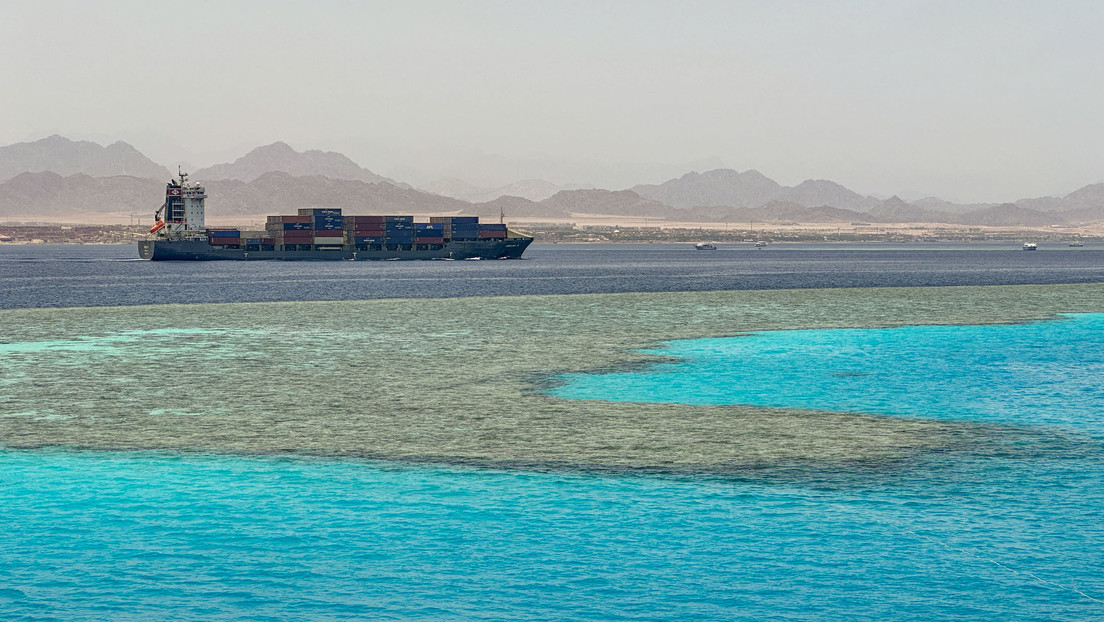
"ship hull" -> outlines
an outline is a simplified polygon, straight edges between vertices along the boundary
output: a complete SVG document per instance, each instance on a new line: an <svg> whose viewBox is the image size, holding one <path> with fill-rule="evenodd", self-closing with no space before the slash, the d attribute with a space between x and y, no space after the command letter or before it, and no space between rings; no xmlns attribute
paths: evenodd
<svg viewBox="0 0 1104 622"><path fill-rule="evenodd" d="M143 259L158 261L265 260L308 261L371 260L487 259L519 259L532 241L531 237L514 237L504 239L463 241L455 240L443 245L397 245L391 248L383 247L360 247L352 245L332 246L308 250L286 250L270 247L241 247L231 248L214 246L203 240L143 240L138 243L139 256Z"/></svg>

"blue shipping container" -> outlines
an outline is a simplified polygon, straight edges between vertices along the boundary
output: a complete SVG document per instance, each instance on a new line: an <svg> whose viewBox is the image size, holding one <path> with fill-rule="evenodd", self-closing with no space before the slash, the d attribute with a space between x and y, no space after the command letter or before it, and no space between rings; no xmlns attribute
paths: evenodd
<svg viewBox="0 0 1104 622"><path fill-rule="evenodd" d="M222 237L235 238L240 237L240 230L207 230L208 237Z"/></svg>

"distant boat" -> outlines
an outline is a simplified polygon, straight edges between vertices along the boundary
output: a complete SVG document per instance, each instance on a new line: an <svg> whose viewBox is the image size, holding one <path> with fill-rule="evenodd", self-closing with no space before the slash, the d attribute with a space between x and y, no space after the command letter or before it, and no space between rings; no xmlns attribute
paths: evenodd
<svg viewBox="0 0 1104 622"><path fill-rule="evenodd" d="M701 242L694 245L696 250L717 250L717 248L714 244L703 242Z"/></svg>
<svg viewBox="0 0 1104 622"><path fill-rule="evenodd" d="M1028 251L1033 251L1037 250L1037 244L1033 242L1026 242L1023 246L1023 250Z"/></svg>
<svg viewBox="0 0 1104 622"><path fill-rule="evenodd" d="M1070 247L1083 247L1084 245L1082 242L1078 241L1073 241L1075 242L1071 242L1067 245Z"/></svg>
<svg viewBox="0 0 1104 622"><path fill-rule="evenodd" d="M758 241L754 244L756 248L762 248L767 246L769 242L763 241Z"/></svg>

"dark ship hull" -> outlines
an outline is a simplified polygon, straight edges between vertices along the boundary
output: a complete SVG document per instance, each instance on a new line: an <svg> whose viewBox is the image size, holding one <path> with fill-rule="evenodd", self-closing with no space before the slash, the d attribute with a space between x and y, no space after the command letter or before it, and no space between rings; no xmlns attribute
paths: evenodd
<svg viewBox="0 0 1104 622"><path fill-rule="evenodd" d="M278 245L264 245L212 246L205 240L168 240L164 239L144 240L139 242L139 256L143 259L196 261L219 260L288 260L292 261L379 260L484 259L519 259L533 239L529 237L510 237L496 240L453 240L443 244L348 245L291 245L292 249Z"/></svg>

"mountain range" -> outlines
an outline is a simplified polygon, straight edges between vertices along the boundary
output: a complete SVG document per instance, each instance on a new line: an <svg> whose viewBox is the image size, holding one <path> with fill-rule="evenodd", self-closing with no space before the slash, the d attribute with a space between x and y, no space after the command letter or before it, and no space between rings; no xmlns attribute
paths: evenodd
<svg viewBox="0 0 1104 622"><path fill-rule="evenodd" d="M660 184L643 184L624 190L566 188L541 180L526 180L495 189L478 188L459 179L440 180L418 189L367 170L340 153L312 150L300 152L281 142L256 148L232 162L197 170L189 176L207 187L210 214L223 216L273 214L310 206L342 207L356 213L462 213L496 217L502 212L514 217L567 218L580 213L699 222L913 222L1008 226L1038 226L1104 222L1104 184L1091 184L1062 197L1026 198L1014 203L959 205L933 198L907 202L895 196L884 200L859 194L829 180L809 180L788 188L756 171L713 170L689 173ZM53 136L41 140L0 147L0 218L72 217L77 222L81 213L143 213L155 210L170 172L123 141L106 146Z"/></svg>
<svg viewBox="0 0 1104 622"><path fill-rule="evenodd" d="M408 186L382 176L360 166L342 154L315 150L298 152L284 142L277 142L266 146L258 147L231 163L219 164L194 171L191 175L196 180L238 180L250 182L270 172L283 172L295 176L309 176L316 175L336 179L361 181L369 183L385 183L410 188Z"/></svg>
<svg viewBox="0 0 1104 622"><path fill-rule="evenodd" d="M71 141L57 134L34 142L18 143L0 148L0 182L4 182L24 172L53 172L63 176L82 174L97 177L123 175L147 178L167 178L171 175L168 169L150 160L129 144L119 141L105 147L89 141Z"/></svg>

